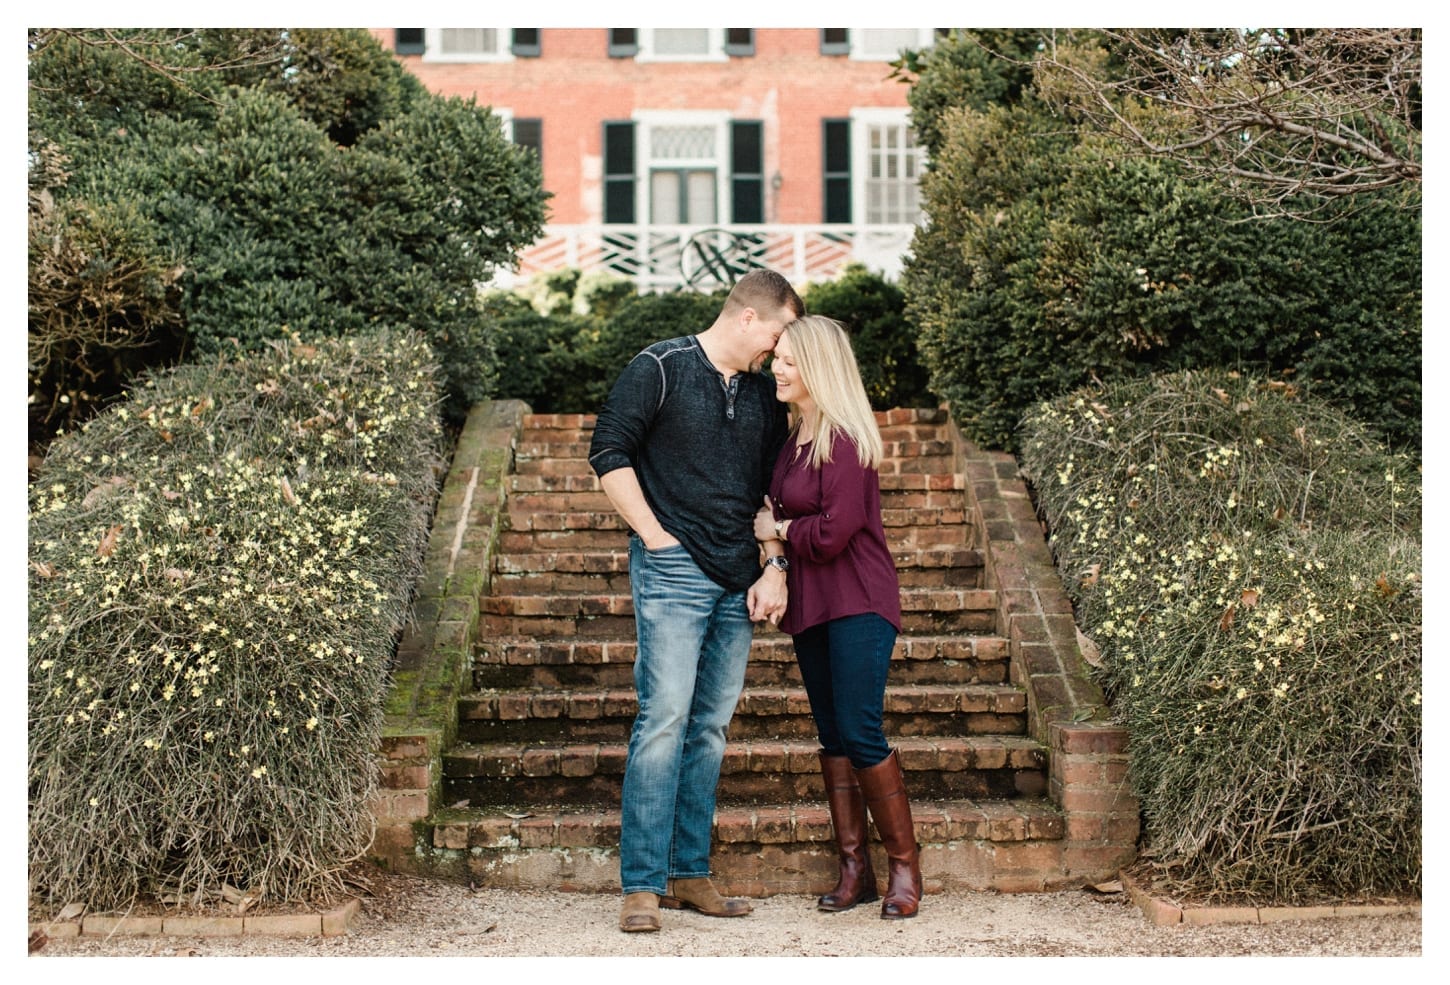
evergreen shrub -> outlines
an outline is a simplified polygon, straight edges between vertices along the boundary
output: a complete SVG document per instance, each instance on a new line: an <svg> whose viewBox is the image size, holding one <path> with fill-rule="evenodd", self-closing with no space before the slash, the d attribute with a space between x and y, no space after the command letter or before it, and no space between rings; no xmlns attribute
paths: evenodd
<svg viewBox="0 0 1450 985"><path fill-rule="evenodd" d="M858 263L851 263L834 280L812 283L801 295L808 312L832 318L847 327L866 391L874 409L885 410L900 407L937 407L940 401L929 392L926 370L918 362L914 329L905 321L903 292L897 285Z"/></svg>
<svg viewBox="0 0 1450 985"><path fill-rule="evenodd" d="M123 907L140 897L195 903L233 888L273 902L324 898L341 888L340 870L368 846L387 670L422 564L443 458L436 357L415 332L376 330L343 340L277 342L245 359L193 363L151 377L83 428L55 440L29 493L29 868L31 893L54 904L81 902L95 909Z"/></svg>

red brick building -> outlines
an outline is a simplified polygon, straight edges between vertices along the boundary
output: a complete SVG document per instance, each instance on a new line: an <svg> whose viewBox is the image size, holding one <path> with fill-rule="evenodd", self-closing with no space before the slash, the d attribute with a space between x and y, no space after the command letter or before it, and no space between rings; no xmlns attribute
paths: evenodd
<svg viewBox="0 0 1450 985"><path fill-rule="evenodd" d="M561 267L605 267L634 278L642 289L715 285L751 263L779 269L795 282L830 278L851 258L894 277L919 217L917 182L923 159L910 130L905 85L888 77L900 49L930 46L932 28L531 28L375 28L371 31L432 92L473 98L499 115L513 140L539 151L545 187L551 194L548 234L525 253L513 278Z"/></svg>

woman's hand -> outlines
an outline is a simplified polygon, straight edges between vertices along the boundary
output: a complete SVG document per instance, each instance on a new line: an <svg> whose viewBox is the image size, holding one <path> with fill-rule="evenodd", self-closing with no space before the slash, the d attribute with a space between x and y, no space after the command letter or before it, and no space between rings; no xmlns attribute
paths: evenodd
<svg viewBox="0 0 1450 985"><path fill-rule="evenodd" d="M774 528L775 520L769 496L765 496L765 505L756 513L754 521L754 530L756 539L761 542L778 539Z"/></svg>

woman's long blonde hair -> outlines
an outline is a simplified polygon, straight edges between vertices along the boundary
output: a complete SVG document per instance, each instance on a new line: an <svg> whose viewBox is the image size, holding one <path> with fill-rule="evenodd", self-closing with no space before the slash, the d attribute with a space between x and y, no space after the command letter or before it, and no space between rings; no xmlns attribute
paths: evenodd
<svg viewBox="0 0 1450 985"><path fill-rule="evenodd" d="M884 451L882 439L859 372L858 365L845 328L835 320L820 315L806 315L788 324L782 334L789 336L792 354L804 385L814 403L813 419L808 423L814 440L809 464L815 468L830 460L836 431L844 432L855 444L861 464L872 469L879 467ZM802 423L799 407L794 407L797 432Z"/></svg>

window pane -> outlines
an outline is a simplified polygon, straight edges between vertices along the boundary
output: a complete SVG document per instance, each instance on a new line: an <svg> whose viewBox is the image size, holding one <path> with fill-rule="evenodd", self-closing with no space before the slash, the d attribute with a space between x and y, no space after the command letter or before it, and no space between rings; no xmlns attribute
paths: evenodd
<svg viewBox="0 0 1450 985"><path fill-rule="evenodd" d="M709 28L691 28L659 29L653 30L654 53L658 55L703 55L709 53Z"/></svg>
<svg viewBox="0 0 1450 985"><path fill-rule="evenodd" d="M657 160L714 160L716 155L715 144L716 129L711 126L665 126L650 128L650 158Z"/></svg>
<svg viewBox="0 0 1450 985"><path fill-rule="evenodd" d="M874 124L866 128L868 141L865 221L869 223L899 224L916 222L919 218L917 181L920 169L920 153L910 128L904 124Z"/></svg>
<svg viewBox="0 0 1450 985"><path fill-rule="evenodd" d="M716 220L716 177L714 171L693 171L688 173L688 212L686 221L692 224L713 224Z"/></svg>
<svg viewBox="0 0 1450 985"><path fill-rule="evenodd" d="M497 52L497 28L442 28L440 34L440 46L442 54L493 54Z"/></svg>
<svg viewBox="0 0 1450 985"><path fill-rule="evenodd" d="M919 45L918 30L911 28L904 29L861 29L859 41L859 54L891 60L896 58L902 48L915 48Z"/></svg>
<svg viewBox="0 0 1450 985"><path fill-rule="evenodd" d="M656 171L651 174L650 186L651 210L651 222L663 224L676 224L680 223L680 173L672 171Z"/></svg>

